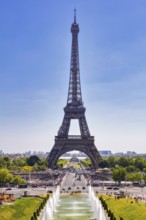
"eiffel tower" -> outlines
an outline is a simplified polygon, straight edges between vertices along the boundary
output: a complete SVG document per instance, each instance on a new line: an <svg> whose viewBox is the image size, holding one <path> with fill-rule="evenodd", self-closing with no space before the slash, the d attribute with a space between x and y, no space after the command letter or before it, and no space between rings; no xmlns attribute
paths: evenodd
<svg viewBox="0 0 146 220"><path fill-rule="evenodd" d="M98 163L100 162L101 158L99 153L97 149L94 144L94 136L91 136L90 133L86 120L85 115L85 110L86 110L83 104L82 97L80 80L79 57L78 44L78 40L79 26L76 22L76 9L74 12L74 21L71 27L72 39L71 59L70 72L69 88L68 93L67 103L64 109L64 116L62 124L58 132L58 134L55 138L55 143L47 159L48 159L48 167L53 169L55 167L56 163L61 155L67 152L75 150L80 151L86 154L91 160L92 164L94 168L98 168ZM70 122L75 119L78 119L79 123L79 126L81 135L69 135Z"/></svg>

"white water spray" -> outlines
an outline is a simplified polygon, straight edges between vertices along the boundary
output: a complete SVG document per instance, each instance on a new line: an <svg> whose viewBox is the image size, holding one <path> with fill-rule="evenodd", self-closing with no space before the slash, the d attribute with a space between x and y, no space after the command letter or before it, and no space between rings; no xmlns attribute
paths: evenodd
<svg viewBox="0 0 146 220"><path fill-rule="evenodd" d="M42 212L42 215L40 216L40 220L53 220L53 212L56 211L56 207L59 200L60 194L60 188L58 185L57 187L54 191L52 195L53 196L49 198Z"/></svg>
<svg viewBox="0 0 146 220"><path fill-rule="evenodd" d="M92 217L96 220L107 220L107 218L101 203L100 201L95 195L93 188L90 186L88 188L89 194L89 198L91 202L94 216Z"/></svg>

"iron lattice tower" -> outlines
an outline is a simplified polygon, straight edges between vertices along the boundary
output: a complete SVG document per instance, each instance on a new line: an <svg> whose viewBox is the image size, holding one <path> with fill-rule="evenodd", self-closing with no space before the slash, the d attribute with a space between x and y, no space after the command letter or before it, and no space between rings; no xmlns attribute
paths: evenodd
<svg viewBox="0 0 146 220"><path fill-rule="evenodd" d="M80 79L79 59L78 40L79 26L76 22L76 10L74 16L74 21L71 27L72 38L71 59L70 72L69 87L68 92L67 103L64 109L64 116L62 124L58 132L58 134L55 138L55 143L48 157L48 165L50 168L54 168L56 163L60 156L66 152L70 151L75 150L83 152L87 155L88 155L91 160L94 167L98 169L98 164L101 158L97 149L94 144L94 137L90 135L90 132L86 121L85 114L85 110L86 110L83 104L82 97ZM78 119L79 123L80 131L81 135L69 135L70 122L74 119Z"/></svg>

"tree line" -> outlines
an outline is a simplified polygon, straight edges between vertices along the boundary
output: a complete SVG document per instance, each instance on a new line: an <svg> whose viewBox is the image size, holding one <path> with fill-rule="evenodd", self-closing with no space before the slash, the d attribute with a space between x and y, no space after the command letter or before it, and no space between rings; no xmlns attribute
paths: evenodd
<svg viewBox="0 0 146 220"><path fill-rule="evenodd" d="M142 157L138 156L137 156L133 158L123 157L118 157L110 156L112 157L104 158L99 164L99 166L102 168L110 168L112 172L113 176L113 180L116 182L121 183L121 181L125 181L140 182L143 180L145 183L146 181L146 159Z"/></svg>
<svg viewBox="0 0 146 220"><path fill-rule="evenodd" d="M113 176L113 180L120 183L120 182L125 180L130 181L139 181L144 180L146 183L146 159L142 157L138 156L133 158L123 157L119 157L111 156L106 158L102 158L102 159L99 164L99 168L109 168L112 172ZM0 170L5 169L9 171L10 173L15 172L27 172L40 171L44 171L48 169L48 162L45 157L40 158L34 155L26 158L25 156L21 157L13 158L9 156L0 156ZM87 159L81 160L82 165L87 168L88 167L92 167L92 164L89 158L85 158ZM60 159L57 163L57 166L61 168L67 165L68 161L68 160L64 159Z"/></svg>
<svg viewBox="0 0 146 220"><path fill-rule="evenodd" d="M40 158L34 155L33 156L27 157L23 156L14 158L9 156L0 156L0 169L3 168L5 168L9 170L9 171L20 172L24 172L41 171L46 170L48 167L48 163L46 159L47 158Z"/></svg>
<svg viewBox="0 0 146 220"><path fill-rule="evenodd" d="M146 181L146 159L140 156L138 156L131 158L125 157L121 157L109 156L111 157L102 158L102 159L99 164L99 168L108 168L112 171L113 179L116 182L121 183L121 181L129 181L136 182L134 181L140 182L143 180L145 183ZM81 160L81 162L84 166L85 167L90 167L92 166L91 161L89 158L85 158L87 159Z"/></svg>
<svg viewBox="0 0 146 220"><path fill-rule="evenodd" d="M11 173L8 171L9 170L5 168L1 168L0 171L0 183L1 187L7 184L11 184L10 183L14 185L25 184L26 184L26 181L19 175L15 176Z"/></svg>

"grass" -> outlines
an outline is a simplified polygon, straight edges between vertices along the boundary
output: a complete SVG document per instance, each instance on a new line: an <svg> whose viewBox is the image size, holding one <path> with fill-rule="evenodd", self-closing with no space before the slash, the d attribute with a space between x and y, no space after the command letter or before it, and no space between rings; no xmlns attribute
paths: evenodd
<svg viewBox="0 0 146 220"><path fill-rule="evenodd" d="M114 215L117 219L117 220L121 219L118 217L120 216L125 220L142 220L146 219L146 207L145 203L144 203L140 201L138 202L139 204L136 203L133 199L127 198L115 199L114 197L110 197L106 195L104 195L103 198L105 199L108 206L114 214ZM134 203L131 203L132 202Z"/></svg>
<svg viewBox="0 0 146 220"><path fill-rule="evenodd" d="M80 163L72 162L70 162L69 166L71 166L75 168L76 169L80 169L81 167Z"/></svg>
<svg viewBox="0 0 146 220"><path fill-rule="evenodd" d="M42 201L42 199L40 198L28 197L24 197L20 199L19 199L14 202L14 204L5 206L1 206L0 209L0 220L30 220L30 218L32 215L35 210L36 212L36 210Z"/></svg>

